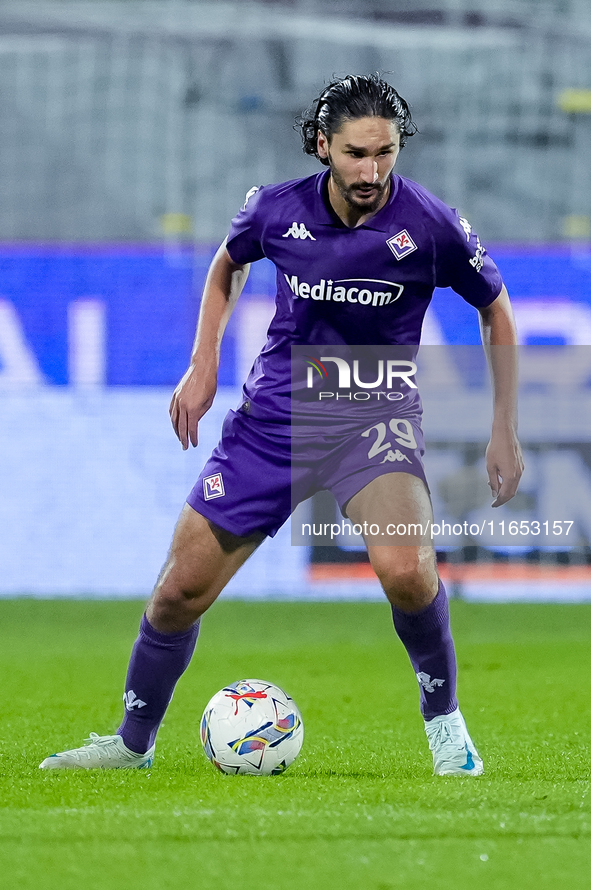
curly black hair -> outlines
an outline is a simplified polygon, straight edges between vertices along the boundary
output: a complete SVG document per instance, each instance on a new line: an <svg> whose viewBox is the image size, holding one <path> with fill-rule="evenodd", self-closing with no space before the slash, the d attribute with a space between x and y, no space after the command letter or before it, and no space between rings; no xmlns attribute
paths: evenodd
<svg viewBox="0 0 591 890"><path fill-rule="evenodd" d="M381 117L396 123L400 136L400 147L404 146L408 137L412 136L417 130L407 103L396 90L376 73L371 75L351 75L332 81L304 114L296 120L296 128L300 128L303 144L303 151L318 158L324 165L328 166L328 159L319 157L317 150L317 140L319 130L325 135L330 143L333 135L339 131L345 121L368 117Z"/></svg>

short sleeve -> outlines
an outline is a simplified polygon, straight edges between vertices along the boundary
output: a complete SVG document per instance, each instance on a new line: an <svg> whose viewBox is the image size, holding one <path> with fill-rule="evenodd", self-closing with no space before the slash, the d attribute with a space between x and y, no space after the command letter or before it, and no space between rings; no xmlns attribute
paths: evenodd
<svg viewBox="0 0 591 890"><path fill-rule="evenodd" d="M446 217L437 242L436 283L437 287L450 287L469 303L477 308L483 308L491 304L499 294L503 285L502 278L498 269L467 220L459 216L458 211L447 207Z"/></svg>
<svg viewBox="0 0 591 890"><path fill-rule="evenodd" d="M260 206L263 187L253 187L246 195L245 203L232 221L226 245L229 254L233 261L240 264L252 263L263 258L265 254L261 243L262 223Z"/></svg>

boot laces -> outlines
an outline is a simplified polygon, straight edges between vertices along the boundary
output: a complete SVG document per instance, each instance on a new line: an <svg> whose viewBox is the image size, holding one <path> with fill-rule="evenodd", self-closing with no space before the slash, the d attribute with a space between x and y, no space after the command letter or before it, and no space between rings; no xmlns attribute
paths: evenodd
<svg viewBox="0 0 591 890"><path fill-rule="evenodd" d="M91 757L91 752L87 749L91 747L95 749L96 756L100 759L108 760L113 753L122 754L119 745L120 736L116 735L108 736L101 736L95 732L91 732L86 740L85 738L86 748L77 749L76 753L79 760L81 756Z"/></svg>
<svg viewBox="0 0 591 890"><path fill-rule="evenodd" d="M449 744L460 750L464 750L466 746L466 742L462 727L447 721L437 721L435 725L427 724L426 730L429 741L429 748L433 750Z"/></svg>

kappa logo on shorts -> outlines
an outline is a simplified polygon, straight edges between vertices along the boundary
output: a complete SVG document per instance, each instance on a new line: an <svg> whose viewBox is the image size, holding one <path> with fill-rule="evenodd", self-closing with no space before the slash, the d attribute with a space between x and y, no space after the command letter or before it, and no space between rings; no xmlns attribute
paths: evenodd
<svg viewBox="0 0 591 890"><path fill-rule="evenodd" d="M388 462L401 462L406 461L412 463L410 459L396 448L395 452L390 449L385 456L381 462L382 464Z"/></svg>
<svg viewBox="0 0 591 890"><path fill-rule="evenodd" d="M221 472L213 475L203 478L203 482L204 496L205 500L213 499L219 497L224 496L225 492L223 480Z"/></svg>
<svg viewBox="0 0 591 890"><path fill-rule="evenodd" d="M418 248L416 245L406 229L405 229L386 241L387 245L395 256L398 261Z"/></svg>

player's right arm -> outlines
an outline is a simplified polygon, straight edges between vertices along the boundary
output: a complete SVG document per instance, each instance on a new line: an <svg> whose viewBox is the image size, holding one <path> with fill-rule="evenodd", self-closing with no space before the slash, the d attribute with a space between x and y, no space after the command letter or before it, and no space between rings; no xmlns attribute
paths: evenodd
<svg viewBox="0 0 591 890"><path fill-rule="evenodd" d="M191 444L196 447L198 440L197 424L213 403L216 391L222 336L233 309L247 279L250 266L233 262L226 248L226 238L215 255L208 271L203 293L195 339L189 366L174 392L170 407L171 422L184 450Z"/></svg>

